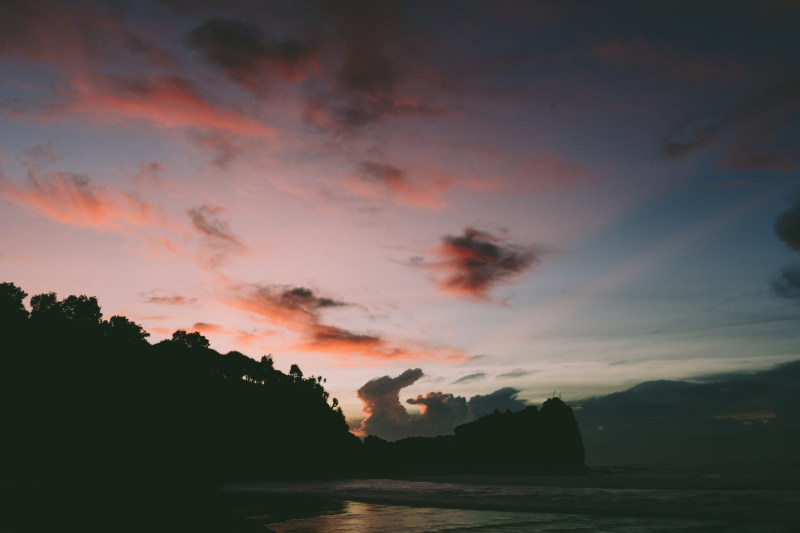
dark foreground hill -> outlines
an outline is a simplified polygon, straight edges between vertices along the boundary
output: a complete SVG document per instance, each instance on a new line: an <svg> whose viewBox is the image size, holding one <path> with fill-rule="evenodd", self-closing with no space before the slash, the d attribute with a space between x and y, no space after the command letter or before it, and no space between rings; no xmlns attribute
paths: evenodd
<svg viewBox="0 0 800 533"><path fill-rule="evenodd" d="M60 301L53 292L33 296L27 309L25 292L9 282L0 285L0 401L2 432L0 443L0 499L0 529L10 523L13 530L54 530L62 524L81 523L80 529L124 530L115 520L122 515L131 529L154 529L156 524L169 525L163 518L154 522L154 514L168 516L180 523L174 530L186 530L190 518L196 519L195 530L214 522L198 512L218 486L230 481L449 472L522 472L552 468L569 470L583 465L583 446L571 410L557 398L547 401L539 413L534 406L518 413L497 413L458 428L455 435L430 439L407 439L391 444L371 436L363 443L350 432L341 410L325 390L323 377L305 377L295 364L287 375L274 368L270 355L256 360L235 351L218 353L201 334L176 331L169 340L150 345L147 332L122 315L104 319L95 297L70 296Z"/></svg>

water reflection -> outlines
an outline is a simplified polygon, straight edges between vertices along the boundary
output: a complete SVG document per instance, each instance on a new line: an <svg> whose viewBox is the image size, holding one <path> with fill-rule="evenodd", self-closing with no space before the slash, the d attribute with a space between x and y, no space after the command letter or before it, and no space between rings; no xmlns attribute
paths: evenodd
<svg viewBox="0 0 800 533"><path fill-rule="evenodd" d="M761 533L764 525L752 524L733 525L719 520L683 519L588 515L565 513L512 512L430 508L347 502L345 506L345 513L293 519L284 522L267 524L274 533L370 533L378 531L385 533L486 533L500 531L507 533L542 533L556 531L614 531L618 533ZM789 527L775 527L772 531L786 533L794 530Z"/></svg>
<svg viewBox="0 0 800 533"><path fill-rule="evenodd" d="M254 524L265 526L269 524L349 513L348 503L327 497L311 495L248 493L229 493L224 496L226 502L225 506L235 522L245 521Z"/></svg>

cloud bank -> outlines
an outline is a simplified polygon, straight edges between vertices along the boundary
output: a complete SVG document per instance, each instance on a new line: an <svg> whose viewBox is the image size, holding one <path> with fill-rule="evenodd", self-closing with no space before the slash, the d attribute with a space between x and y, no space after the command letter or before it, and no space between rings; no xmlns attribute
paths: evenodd
<svg viewBox="0 0 800 533"><path fill-rule="evenodd" d="M365 416L357 432L364 436L372 434L388 440L394 440L414 436L434 436L452 433L456 426L471 421L498 410L507 410L517 411L522 409L528 404L516 398L520 391L509 387L498 390L490 394L474 396L468 400L463 397L441 392L432 392L405 400L407 404L421 407L419 414L409 414L400 401L400 390L418 381L423 376L422 369L409 369L396 377L385 376L371 380L358 390L358 396L362 402Z"/></svg>

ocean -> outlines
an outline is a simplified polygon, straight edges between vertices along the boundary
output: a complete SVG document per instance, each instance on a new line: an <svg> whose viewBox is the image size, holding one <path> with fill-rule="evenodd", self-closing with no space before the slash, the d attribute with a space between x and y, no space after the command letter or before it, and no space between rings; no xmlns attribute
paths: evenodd
<svg viewBox="0 0 800 533"><path fill-rule="evenodd" d="M796 467L738 467L690 468L656 467L595 468L591 474L570 476L434 476L406 479L368 479L302 482L236 483L223 489L229 494L244 497L240 515L277 533L323 532L332 533L401 532L405 533L440 532L603 532L800 532L800 470Z"/></svg>

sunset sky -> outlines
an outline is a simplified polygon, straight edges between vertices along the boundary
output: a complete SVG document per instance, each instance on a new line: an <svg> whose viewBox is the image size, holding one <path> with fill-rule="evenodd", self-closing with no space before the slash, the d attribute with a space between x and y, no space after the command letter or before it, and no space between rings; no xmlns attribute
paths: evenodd
<svg viewBox="0 0 800 533"><path fill-rule="evenodd" d="M352 423L364 416L357 390L371 379L389 376L412 413L437 392L468 398L511 387L519 400L538 403L556 391L567 401L621 390L643 381L765 369L799 357L800 341L800 8L797 2L616 2L452 1L448 2L290 1L82 1L0 1L0 281L12 281L31 295L49 291L97 296L106 318L120 313L143 325L155 343L179 329L200 331L218 351L238 350L256 358L271 352L279 370L298 364L307 375L322 375Z"/></svg>

